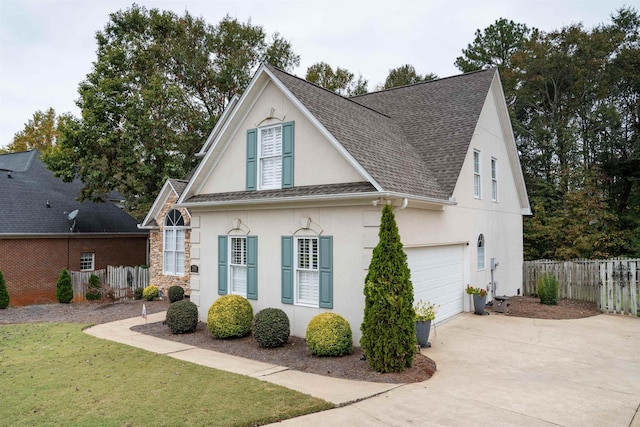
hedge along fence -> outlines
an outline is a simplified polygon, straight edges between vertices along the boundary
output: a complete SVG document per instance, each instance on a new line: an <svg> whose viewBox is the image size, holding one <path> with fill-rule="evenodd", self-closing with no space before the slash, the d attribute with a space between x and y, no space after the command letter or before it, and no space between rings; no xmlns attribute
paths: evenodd
<svg viewBox="0 0 640 427"><path fill-rule="evenodd" d="M133 267L127 266L107 266L107 269L103 269L92 271L69 271L72 279L72 284L74 295L73 302L81 302L86 301L85 295L87 290L87 285L91 274L98 276L101 284L109 286L114 292L114 297L117 299L125 298L130 296L130 292L139 287L143 288L149 285L149 268L138 266Z"/></svg>
<svg viewBox="0 0 640 427"><path fill-rule="evenodd" d="M577 259L570 261L560 261L544 260L528 261L523 263L523 291L525 295L537 295L536 285L538 278L545 274L553 274L559 281L559 297L595 302L599 310L604 312L637 315L640 311L640 259L620 258L606 260L597 260Z"/></svg>

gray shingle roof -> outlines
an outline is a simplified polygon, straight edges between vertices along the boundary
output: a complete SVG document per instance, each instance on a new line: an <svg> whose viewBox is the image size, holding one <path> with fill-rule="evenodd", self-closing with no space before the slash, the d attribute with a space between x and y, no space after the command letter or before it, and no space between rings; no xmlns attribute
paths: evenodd
<svg viewBox="0 0 640 427"><path fill-rule="evenodd" d="M329 184L325 185L301 186L290 188L255 191L245 191L197 195L186 200L185 203L211 202L228 202L271 199L284 199L289 198L294 199L305 196L334 195L364 193L370 193L375 196L377 190L368 182L357 182L355 183Z"/></svg>
<svg viewBox="0 0 640 427"><path fill-rule="evenodd" d="M188 180L170 179L169 180L170 182L173 187L177 193L177 196L180 197L185 189L188 183Z"/></svg>
<svg viewBox="0 0 640 427"><path fill-rule="evenodd" d="M0 176L0 234L69 234L73 221L68 221L68 214L78 208L79 212L75 220L75 233L129 233L144 234L148 231L138 229L136 220L112 203L96 203L88 201L80 202L76 200L83 186L79 179L67 184L52 174L40 160L37 150L0 155L0 168L5 170ZM11 170L11 178L8 178L6 170Z"/></svg>
<svg viewBox="0 0 640 427"><path fill-rule="evenodd" d="M402 87L350 98L344 98L313 84L267 65L268 69L287 87L385 190L438 199L448 199L452 194L482 108L496 71L492 69Z"/></svg>
<svg viewBox="0 0 640 427"><path fill-rule="evenodd" d="M402 129L407 139L415 148L428 170L433 173L443 192L448 195L452 194L483 106L496 71L495 69L490 69L392 89L351 98L353 101L391 116Z"/></svg>

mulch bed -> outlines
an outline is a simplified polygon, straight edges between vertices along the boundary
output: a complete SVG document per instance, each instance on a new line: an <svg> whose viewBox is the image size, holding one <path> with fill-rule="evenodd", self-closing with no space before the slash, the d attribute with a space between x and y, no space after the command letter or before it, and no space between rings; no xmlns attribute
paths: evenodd
<svg viewBox="0 0 640 427"><path fill-rule="evenodd" d="M169 328L161 322L138 326L132 329L146 334L220 352L226 353L287 367L300 371L346 379L390 383L409 383L425 381L431 377L436 369L436 363L423 354L416 354L413 367L399 373L380 374L371 370L367 362L363 360L360 348L356 347L352 355L337 357L316 357L311 355L304 339L292 336L284 347L272 349L260 348L251 336L237 339L221 340L212 338L204 323L200 323L194 333L177 335L171 334ZM35 305L23 307L10 307L5 310L0 310L0 324L40 322L105 323L141 315L142 304L144 303L148 314L164 311L168 308L168 301L126 301L114 303L84 303ZM572 300L560 300L557 306L541 305L538 298L515 296L510 299L510 310L508 316L548 319L574 319L592 316L599 314L594 303ZM491 312L491 306L487 311Z"/></svg>

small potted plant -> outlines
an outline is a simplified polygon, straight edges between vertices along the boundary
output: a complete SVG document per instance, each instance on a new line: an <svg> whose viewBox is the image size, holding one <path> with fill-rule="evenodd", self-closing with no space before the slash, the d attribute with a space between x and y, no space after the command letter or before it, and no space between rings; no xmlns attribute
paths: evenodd
<svg viewBox="0 0 640 427"><path fill-rule="evenodd" d="M487 290L482 288L471 287L470 285L467 285L466 290L467 294L473 295L474 313L478 315L484 315L485 313L484 309L486 304L486 300Z"/></svg>
<svg viewBox="0 0 640 427"><path fill-rule="evenodd" d="M420 300L415 304L414 308L416 324L416 332L418 344L422 347L431 347L431 345L428 341L432 320L434 320L437 309L440 306L436 306L432 303L426 302Z"/></svg>

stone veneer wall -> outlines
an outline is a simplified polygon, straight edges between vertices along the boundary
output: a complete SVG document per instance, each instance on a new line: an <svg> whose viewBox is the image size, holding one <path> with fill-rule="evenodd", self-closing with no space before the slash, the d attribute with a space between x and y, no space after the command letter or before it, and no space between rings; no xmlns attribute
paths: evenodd
<svg viewBox="0 0 640 427"><path fill-rule="evenodd" d="M159 228L150 231L150 283L160 288L166 297L168 288L175 285L182 286L185 290L185 294L190 295L190 237L191 233L190 226L190 218L185 208L179 208L185 222L185 262L184 269L185 273L183 276L163 275L163 235L164 219L169 210L173 209L178 197L173 193L167 200L155 220Z"/></svg>

